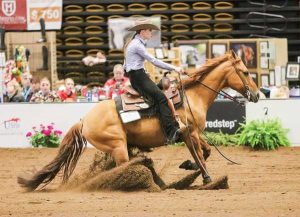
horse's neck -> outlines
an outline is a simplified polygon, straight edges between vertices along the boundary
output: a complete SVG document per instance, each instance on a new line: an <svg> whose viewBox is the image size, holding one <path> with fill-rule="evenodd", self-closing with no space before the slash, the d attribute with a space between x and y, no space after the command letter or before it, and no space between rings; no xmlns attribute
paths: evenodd
<svg viewBox="0 0 300 217"><path fill-rule="evenodd" d="M204 112L206 113L208 109L217 97L217 92L219 92L225 85L226 78L225 80L225 78L229 70L228 64L221 64L217 67L211 72L202 80L198 82L192 87L190 89L191 93L192 92L191 96L192 95L196 97L192 97L193 104L198 105L194 107L196 108L194 109L199 110L199 112ZM213 90L217 91L215 92L213 91ZM208 89L211 88L212 90Z"/></svg>

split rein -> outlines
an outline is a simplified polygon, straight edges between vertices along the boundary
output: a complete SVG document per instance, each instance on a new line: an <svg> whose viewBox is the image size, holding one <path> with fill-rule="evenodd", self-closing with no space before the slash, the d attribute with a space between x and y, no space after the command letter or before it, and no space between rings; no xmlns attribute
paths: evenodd
<svg viewBox="0 0 300 217"><path fill-rule="evenodd" d="M223 157L230 162L234 164L241 165L241 164L234 161L225 156L219 149L215 143L209 139L209 138L206 134L200 127L197 123L193 113L190 106L188 99L186 95L184 86L183 86L180 74L179 75L179 80L182 91L185 98L191 115L193 119L194 123L196 123L198 131L204 135L210 144L212 144L216 149L222 157ZM199 81L196 82L198 82L205 87L210 90L214 92L223 96L225 96L229 99L237 103L241 106L244 106L244 104L243 104L225 92L221 90L222 91L217 91L210 87L206 85ZM206 169L202 163L201 162L196 152L195 147L195 146L192 139L191 138L191 133L189 129L188 128L189 137L192 145L193 151L201 168L200 169L205 173L204 176L208 176L208 173ZM247 96L249 96L248 91L249 93L249 88L246 81L242 78L238 72L236 66L235 68L235 64L232 64L235 70L235 71L241 79L245 87ZM186 125L187 123L187 117L186 119ZM186 72L185 74L188 76Z"/></svg>

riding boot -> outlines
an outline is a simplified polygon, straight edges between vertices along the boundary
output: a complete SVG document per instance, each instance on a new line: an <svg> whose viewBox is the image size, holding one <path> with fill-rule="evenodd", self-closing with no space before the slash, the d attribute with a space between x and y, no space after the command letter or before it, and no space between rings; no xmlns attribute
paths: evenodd
<svg viewBox="0 0 300 217"><path fill-rule="evenodd" d="M178 123L180 131L183 133L185 132L187 128L185 124L181 121L179 116L176 111L174 105L170 99L168 99L168 105L172 112L173 116Z"/></svg>

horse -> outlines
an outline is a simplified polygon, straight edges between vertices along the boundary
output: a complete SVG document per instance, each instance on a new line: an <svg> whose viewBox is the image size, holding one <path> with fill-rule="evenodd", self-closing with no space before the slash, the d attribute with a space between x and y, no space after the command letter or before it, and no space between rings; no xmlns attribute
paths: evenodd
<svg viewBox="0 0 300 217"><path fill-rule="evenodd" d="M87 141L100 151L111 154L115 161L117 166L119 166L129 161L128 149L128 145L144 148L151 148L165 145L165 137L161 129L158 118L155 116L124 124L121 119L116 109L116 105L114 100L104 100L96 104L79 122L74 124L65 135L61 143L57 156L49 163L40 170L35 173L31 178L18 177L18 183L27 190L32 191L42 184L45 185L50 183L62 169L63 175L62 183L66 183L73 171L81 154L86 146ZM181 79L181 85L184 89L185 95L185 100L183 106L177 109L180 119L188 124L188 133L183 134L182 138L201 171L204 185L212 181L208 174L205 162L209 156L211 151L210 147L198 132L198 127L203 131L205 127L206 115L208 109L218 94L216 93L227 86L239 92L250 101L257 102L259 98L259 91L242 60L232 51L222 56L209 60L201 67L189 73L187 78Z"/></svg>

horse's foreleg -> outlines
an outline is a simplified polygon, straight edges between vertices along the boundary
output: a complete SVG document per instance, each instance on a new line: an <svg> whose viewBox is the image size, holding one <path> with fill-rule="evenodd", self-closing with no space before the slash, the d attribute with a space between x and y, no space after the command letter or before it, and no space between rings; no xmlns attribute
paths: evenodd
<svg viewBox="0 0 300 217"><path fill-rule="evenodd" d="M203 151L203 156L206 161L208 157L209 157L211 153L211 148L209 144L205 141L202 135L197 136L199 137L200 142L202 151Z"/></svg>
<svg viewBox="0 0 300 217"><path fill-rule="evenodd" d="M211 179L207 171L206 166L205 159L204 159L202 151L200 147L201 145L199 137L196 130L193 131L189 134L191 135L186 135L184 138L184 140L192 156L200 169L201 170L204 184L211 182Z"/></svg>

